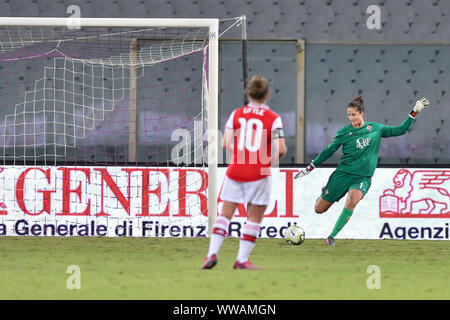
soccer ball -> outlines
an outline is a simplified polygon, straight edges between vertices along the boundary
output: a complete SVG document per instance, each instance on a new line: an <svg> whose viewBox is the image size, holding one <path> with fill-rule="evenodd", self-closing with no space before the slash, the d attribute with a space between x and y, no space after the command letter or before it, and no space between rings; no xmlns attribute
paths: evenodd
<svg viewBox="0 0 450 320"><path fill-rule="evenodd" d="M305 239L305 233L304 229L296 225L290 225L286 230L285 235L284 233L284 238L287 243L294 245L299 245L303 243Z"/></svg>

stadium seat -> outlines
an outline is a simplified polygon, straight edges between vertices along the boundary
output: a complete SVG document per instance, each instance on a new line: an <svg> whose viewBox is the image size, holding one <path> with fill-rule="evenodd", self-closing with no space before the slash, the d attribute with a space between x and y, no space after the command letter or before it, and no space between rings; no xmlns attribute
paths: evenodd
<svg viewBox="0 0 450 320"><path fill-rule="evenodd" d="M37 4L38 3L25 0L15 0L10 2L13 16L20 17L22 16L27 17L39 17L39 9Z"/></svg>
<svg viewBox="0 0 450 320"><path fill-rule="evenodd" d="M354 98L360 94L363 98L365 103L366 113L372 119L380 114L380 110L384 109L386 98L386 92L385 87L381 84L374 84L369 86L363 85L358 84L357 90L347 103L348 103Z"/></svg>
<svg viewBox="0 0 450 320"><path fill-rule="evenodd" d="M431 107L435 106L436 110L438 110L437 114L439 118L445 120L446 126L446 128L450 127L449 126L447 122L449 121L450 117L450 108L448 107L449 103L449 98L446 96L442 96L441 94L441 99L437 105L438 106L432 105L431 106ZM450 137L450 128L446 130L446 135ZM434 103L432 99L430 103Z"/></svg>
<svg viewBox="0 0 450 320"><path fill-rule="evenodd" d="M281 12L277 2L274 2L274 0L259 0L252 3L254 10L255 17L254 17L258 30L268 30L268 34L260 34L259 38L265 37L268 38L272 37L276 37L275 33L274 33L276 25L280 22L281 16Z"/></svg>
<svg viewBox="0 0 450 320"><path fill-rule="evenodd" d="M450 2L448 1L439 1L439 3L438 5L442 16L442 20L443 20L445 15L446 16L448 17L450 14Z"/></svg>
<svg viewBox="0 0 450 320"><path fill-rule="evenodd" d="M5 86L9 84L15 84L19 82L18 75L15 71L12 70L12 65L10 64L1 64L0 66L4 67L0 69L2 76L0 80L0 85L1 83L4 87ZM8 70L5 69L8 68Z"/></svg>
<svg viewBox="0 0 450 320"><path fill-rule="evenodd" d="M304 36L308 40L316 40L318 41L331 40L329 32L330 27L334 21L334 15L333 8L329 5L327 5L327 1L323 0L316 1L309 1L305 2L305 6L307 13L307 17L305 23L302 28Z"/></svg>
<svg viewBox="0 0 450 320"><path fill-rule="evenodd" d="M415 19L420 19L421 17L425 20L436 23L440 21L441 21L442 15L440 7L441 3L436 1L412 1L411 4L413 9L415 13ZM440 2L444 2L446 1L442 1Z"/></svg>
<svg viewBox="0 0 450 320"><path fill-rule="evenodd" d="M431 23L423 24L419 21L417 21L413 24L412 24L410 29L411 39L409 40L416 41L422 41L427 38L427 41L438 41L440 40L439 35L437 32L437 24Z"/></svg>
<svg viewBox="0 0 450 320"><path fill-rule="evenodd" d="M273 73L274 79L273 88L282 95L287 95L286 90L290 90L295 85L296 79L296 75L289 71L297 68L297 60L289 57L292 56L289 52L283 52L282 48L276 48L272 56L271 62ZM286 45L282 47L287 47Z"/></svg>
<svg viewBox="0 0 450 320"><path fill-rule="evenodd" d="M153 0L151 1L145 1L145 3L147 10L148 17L153 18L171 18L175 17L175 14L171 4L169 0Z"/></svg>
<svg viewBox="0 0 450 320"><path fill-rule="evenodd" d="M119 7L121 14L122 17L131 18L144 18L148 17L147 11L146 9L145 0L129 0L125 1L120 1L119 3Z"/></svg>
<svg viewBox="0 0 450 320"><path fill-rule="evenodd" d="M265 69L264 72L268 72L272 73L273 71L271 66L272 58L272 52L273 48L270 43L262 42L257 42L248 46L248 55L250 67L255 63L260 61L264 63L260 66Z"/></svg>
<svg viewBox="0 0 450 320"><path fill-rule="evenodd" d="M412 40L439 40L439 36L436 32L436 28L441 21L442 15L439 6L432 2L424 1L413 1L412 4L415 14L414 20L411 25L410 33L412 34L413 38Z"/></svg>
<svg viewBox="0 0 450 320"><path fill-rule="evenodd" d="M219 0L212 1L210 0L198 0L199 12L201 17L206 18L221 18L221 19L230 17L229 16L225 5L225 1Z"/></svg>
<svg viewBox="0 0 450 320"><path fill-rule="evenodd" d="M271 56L275 58L282 56L284 60L285 59L287 58L291 58L296 60L298 51L297 46L296 48L297 44L294 39L293 41L287 41L285 42L277 43L270 45L271 51Z"/></svg>
<svg viewBox="0 0 450 320"><path fill-rule="evenodd" d="M360 9L362 14L367 16L367 8L371 5L378 5L383 12L384 6L384 5L386 1L382 0L358 0L356 1ZM397 0L400 1L405 1L403 0Z"/></svg>
<svg viewBox="0 0 450 320"><path fill-rule="evenodd" d="M433 74L434 73L430 72L428 68L424 67L425 68L416 69L414 73L412 75L411 81L411 85L415 92L425 92L429 90L433 90L431 88L435 87L436 89L440 89L438 82L438 78L439 78L437 73ZM418 95L424 96L424 94L420 94Z"/></svg>
<svg viewBox="0 0 450 320"><path fill-rule="evenodd" d="M278 22L280 16L279 12L273 12L255 11L254 15L253 15L247 20L249 27L251 27L250 31L249 36L256 38L275 37L274 31L275 27Z"/></svg>
<svg viewBox="0 0 450 320"><path fill-rule="evenodd" d="M381 62L385 69L392 69L400 66L398 65L403 65L410 68L410 60L409 53L412 47L403 45L388 45L384 46L382 50L384 50L383 56L380 56Z"/></svg>
<svg viewBox="0 0 450 320"><path fill-rule="evenodd" d="M356 86L361 89L364 89L365 91L371 87L371 86L384 85L380 80L371 73L371 68L367 68L366 70L365 68L365 72L360 72L356 74L355 85ZM376 68L379 67L374 64L373 63L372 68L374 68Z"/></svg>
<svg viewBox="0 0 450 320"><path fill-rule="evenodd" d="M448 84L450 80L450 70L446 70L446 71L440 74L439 77L437 86L440 88L442 96L443 96L443 100L447 100L448 102L450 91Z"/></svg>
<svg viewBox="0 0 450 320"><path fill-rule="evenodd" d="M450 41L450 14L444 16L442 20L439 24L436 29L436 33L439 38L440 39L446 41Z"/></svg>
<svg viewBox="0 0 450 320"><path fill-rule="evenodd" d="M353 63L357 70L363 70L368 68L375 69L371 66L373 66L380 57L380 52L379 48L375 46L365 45L359 45L353 47Z"/></svg>
<svg viewBox="0 0 450 320"><path fill-rule="evenodd" d="M334 22L334 14L333 7L330 5L328 0L316 0L314 1L306 1L305 6L308 16L308 21L311 22L315 21L317 23L324 23L326 24Z"/></svg>
<svg viewBox="0 0 450 320"><path fill-rule="evenodd" d="M406 83L400 83L398 81L396 86L386 87L387 95L385 104L389 110L403 110L408 113L417 99L414 95L414 92L411 86L404 84Z"/></svg>
<svg viewBox="0 0 450 320"><path fill-rule="evenodd" d="M286 24L291 23L293 24L298 23L299 26L301 26L301 23L306 21L308 14L304 5L299 5L298 1L292 0L285 1L279 1L278 4L279 9L281 18L280 23L284 23ZM296 30L291 30L291 33L286 33L287 35L291 34ZM282 35L284 34L279 34Z"/></svg>
<svg viewBox="0 0 450 320"><path fill-rule="evenodd" d="M319 22L311 21L309 17L308 19L302 27L303 34L305 39L308 41L309 40L320 41L330 41L331 39L329 31L329 26L326 24Z"/></svg>
<svg viewBox="0 0 450 320"><path fill-rule="evenodd" d="M221 78L220 88L227 90L230 88L235 88L237 84L236 78L242 79L242 65L230 61L227 63L223 63L224 70L226 70L227 71L222 74L224 74ZM239 87L243 88L243 83L242 86L240 84Z"/></svg>
<svg viewBox="0 0 450 320"><path fill-rule="evenodd" d="M67 9L69 5L66 4L64 0L57 0L59 1L51 0L39 0L38 2L39 14L40 17L64 17L69 16L67 13Z"/></svg>
<svg viewBox="0 0 450 320"><path fill-rule="evenodd" d="M224 118L228 117L232 110L243 102L243 87L244 87L242 79L243 74L242 71L242 61L241 59L242 55L240 42L226 45L221 45L222 54L220 56L219 67L220 65L221 70L219 74L219 79L220 101L227 101L227 103L222 104L221 113L221 117L219 118L226 120Z"/></svg>
<svg viewBox="0 0 450 320"><path fill-rule="evenodd" d="M401 83L409 83L406 81L411 81L411 67L409 61L409 57L407 53L407 48L403 46L386 46L384 49L384 54L382 55L381 62L384 75L382 80L387 88L392 88L397 86Z"/></svg>
<svg viewBox="0 0 450 320"><path fill-rule="evenodd" d="M405 19L410 22L412 22L415 16L414 8L410 3L409 1L405 0L402 0L398 1L384 1L383 5L386 11L389 20L390 19Z"/></svg>
<svg viewBox="0 0 450 320"><path fill-rule="evenodd" d="M0 0L0 16L5 17L13 16L12 11L12 10L9 0L8 2L4 0Z"/></svg>
<svg viewBox="0 0 450 320"><path fill-rule="evenodd" d="M353 62L354 50L355 46L351 45L342 45L338 46L335 46L330 48L330 50L327 55L328 57L327 61L329 66L332 67L342 67L343 65L348 66L353 69L356 68Z"/></svg>
<svg viewBox="0 0 450 320"><path fill-rule="evenodd" d="M347 119L346 113L346 109L348 105L355 97L359 96L359 92L357 88L350 88L347 86L346 90L339 90L339 88L327 97L327 100L331 119Z"/></svg>
<svg viewBox="0 0 450 320"><path fill-rule="evenodd" d="M245 14L248 20L250 20L254 14L254 9L251 3L249 2L243 2L240 0L226 0L225 2L225 6L227 10L229 17L238 17L244 14ZM248 33L251 33L250 26L249 27Z"/></svg>
<svg viewBox="0 0 450 320"><path fill-rule="evenodd" d="M313 109L308 109L313 111L312 113L316 112L316 108L312 106L317 106L317 111L319 112L323 109L325 109L328 104L328 102L329 96L325 94L322 90L319 90L311 88L311 90L308 90L306 94L306 98L307 104Z"/></svg>
<svg viewBox="0 0 450 320"><path fill-rule="evenodd" d="M356 33L356 29L361 25L362 21L362 16L361 12L359 8L356 4L356 2L352 5L345 2L339 1L333 1L332 4L335 16L334 21L330 29L330 34L333 41L357 41L358 37Z"/></svg>
<svg viewBox="0 0 450 320"><path fill-rule="evenodd" d="M427 68L430 72L435 73L439 67L436 61L436 51L435 47L424 45L420 46L416 46L409 51L409 56L410 64L413 69L423 66Z"/></svg>
<svg viewBox="0 0 450 320"><path fill-rule="evenodd" d="M307 65L309 69L307 69L306 74L307 82L313 86L318 86L325 85L329 86L329 79L330 75L328 66L326 63L314 64L312 63Z"/></svg>
<svg viewBox="0 0 450 320"><path fill-rule="evenodd" d="M337 15L347 15L349 16L360 17L356 20L360 20L362 15L358 3L358 1L352 1L351 3L347 2L339 1L331 1L331 5L334 13Z"/></svg>
<svg viewBox="0 0 450 320"><path fill-rule="evenodd" d="M382 81L388 91L395 92L399 86L404 86L411 87L411 81L412 77L410 69L408 66L400 65L400 68L390 68L385 70L387 71L382 79Z"/></svg>
<svg viewBox="0 0 450 320"><path fill-rule="evenodd" d="M295 12L280 12L280 17L276 24L274 28L274 32L278 37L295 38L304 38L302 27L302 21L297 16Z"/></svg>
<svg viewBox="0 0 450 320"><path fill-rule="evenodd" d="M307 66L306 71L306 76L307 92L310 85L311 88L320 87L325 87L329 88L329 69L327 58L327 54L328 46L319 45L321 46L307 46L306 49L305 61ZM329 89L327 90L329 93Z"/></svg>
<svg viewBox="0 0 450 320"><path fill-rule="evenodd" d="M356 34L356 30L353 24L354 23L349 23L345 20L336 19L334 23L331 26L329 30L330 39L333 41L354 42L358 41L358 35Z"/></svg>
<svg viewBox="0 0 450 320"><path fill-rule="evenodd" d="M197 1L187 0L183 1L171 1L172 6L175 16L180 17L184 17L199 18L200 16L200 8Z"/></svg>
<svg viewBox="0 0 450 320"><path fill-rule="evenodd" d="M279 13L280 9L280 8L277 1L275 0L250 0L251 4L255 12L263 12L267 13L272 12L275 14Z"/></svg>
<svg viewBox="0 0 450 320"><path fill-rule="evenodd" d="M411 21L407 15L395 15L393 14L386 17L385 23L383 27L383 31L385 35L386 40L391 41L406 41L412 38L410 31L410 25Z"/></svg>
<svg viewBox="0 0 450 320"><path fill-rule="evenodd" d="M331 89L335 89L336 91L345 90L345 87L355 87L359 85L357 78L356 68L350 63L346 63L342 62L341 64L335 62L333 65L329 65L330 70L329 77L329 85Z"/></svg>
<svg viewBox="0 0 450 320"><path fill-rule="evenodd" d="M278 2L280 13L280 18L276 28L278 28L277 35L282 37L301 38L305 38L303 27L308 16L305 5L299 5L298 1L291 0L287 1L282 1Z"/></svg>
<svg viewBox="0 0 450 320"><path fill-rule="evenodd" d="M105 18L119 18L121 17L121 13L118 0L111 1L105 0L94 0L96 1L92 1L92 8L94 17Z"/></svg>
<svg viewBox="0 0 450 320"><path fill-rule="evenodd" d="M223 42L219 44L221 52L224 53L219 56L220 61L233 61L237 62L238 60L242 58L242 51L241 42L239 41L229 41L231 42L226 41L228 42Z"/></svg>

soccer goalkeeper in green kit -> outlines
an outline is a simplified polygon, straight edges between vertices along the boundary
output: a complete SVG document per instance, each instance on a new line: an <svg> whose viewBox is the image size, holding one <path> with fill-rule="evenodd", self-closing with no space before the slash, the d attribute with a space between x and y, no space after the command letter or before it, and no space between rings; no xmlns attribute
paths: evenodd
<svg viewBox="0 0 450 320"><path fill-rule="evenodd" d="M333 140L307 167L296 174L295 179L305 176L325 161L342 145L342 157L336 169L331 175L320 196L315 203L315 212L320 214L327 211L332 204L348 193L344 208L330 234L326 240L324 245L335 246L335 237L351 217L356 206L370 188L371 180L377 165L381 138L393 137L405 134L412 125L417 114L430 104L426 98L419 99L410 113L400 126L387 126L374 122L366 122L364 118L364 102L361 95L350 102L347 108L347 113L350 124L340 129Z"/></svg>

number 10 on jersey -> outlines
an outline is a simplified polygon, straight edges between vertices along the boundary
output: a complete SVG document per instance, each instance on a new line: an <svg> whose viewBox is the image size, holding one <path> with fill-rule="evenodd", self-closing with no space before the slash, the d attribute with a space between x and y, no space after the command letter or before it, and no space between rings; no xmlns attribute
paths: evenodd
<svg viewBox="0 0 450 320"><path fill-rule="evenodd" d="M251 118L247 120L244 118L239 118L238 120L240 124L239 136L238 141L238 147L237 145L238 150L243 151L244 148L251 152L255 152L259 150L261 146L263 131L263 123L260 119Z"/></svg>

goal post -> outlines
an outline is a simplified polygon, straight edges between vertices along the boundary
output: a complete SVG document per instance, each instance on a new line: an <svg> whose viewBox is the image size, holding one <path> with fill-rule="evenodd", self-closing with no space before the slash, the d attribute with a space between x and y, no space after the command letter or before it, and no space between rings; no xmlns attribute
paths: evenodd
<svg viewBox="0 0 450 320"><path fill-rule="evenodd" d="M202 98L207 149L203 166L208 175L207 191L208 230L210 234L217 212L217 172L219 152L218 104L219 60L219 19L164 18L160 19L135 18L47 18L25 17L0 17L0 63L4 69L10 67L11 80L0 80L0 100L13 101L13 112L3 112L4 121L0 123L2 133L3 165L32 164L59 165L65 157L76 142L80 137L87 139L88 131L99 127L100 120L105 121L110 110L121 106L126 99L128 113L121 113L118 117L127 117L127 131L122 140L128 145L125 158L118 147L113 162L137 166L142 165L136 143L139 138L139 107L138 94L144 95L149 88L136 84L144 71L144 66L184 59L195 52L203 52L202 77ZM52 67L44 66L39 77L20 84L25 92L15 100L11 92L20 90L10 88L8 93L4 88L15 83L24 68L31 68L26 64L33 59L54 60ZM159 77L170 76L171 80L158 79L163 85L163 90L176 91L177 96L162 104L171 106L173 100L189 91L195 96L198 90L194 87L170 89L170 82L178 77L162 67ZM189 69L197 75L197 67L175 65L172 69L181 68L186 74L184 81L190 82ZM114 193L120 196L121 205L130 205L132 201L115 188ZM93 157L100 155L95 140L92 144ZM88 55L84 56L84 46L94 45ZM195 104L189 95L184 102L186 106ZM62 162L77 166L82 163L72 160ZM159 40L158 48L152 47L155 37ZM167 97L164 91L162 96L150 98L154 100ZM158 160L159 154L157 150L152 156ZM104 163L95 159L90 164ZM139 49L139 41L147 43ZM99 134L89 139L101 139ZM87 31L91 29L98 29L97 33ZM104 51L108 47L112 51L108 54ZM16 70L19 62L24 64ZM109 135L105 134L101 138L107 139ZM157 134L159 130L155 129L152 133ZM106 180L101 180L102 188ZM98 109L95 103L102 104ZM148 165L156 161L149 160ZM92 108L85 107L92 103ZM47 196L52 196L49 190Z"/></svg>

